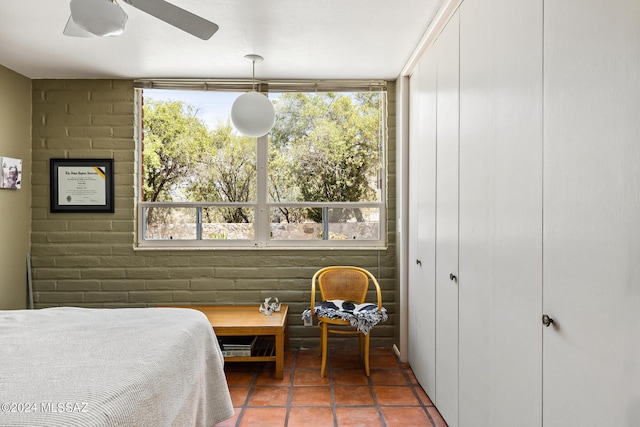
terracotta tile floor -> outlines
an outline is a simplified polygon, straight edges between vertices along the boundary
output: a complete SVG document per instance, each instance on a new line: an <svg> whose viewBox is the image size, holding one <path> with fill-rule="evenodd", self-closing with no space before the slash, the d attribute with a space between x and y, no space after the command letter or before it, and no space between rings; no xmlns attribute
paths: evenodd
<svg viewBox="0 0 640 427"><path fill-rule="evenodd" d="M408 365L400 363L391 349L372 349L370 359L371 376L365 377L363 363L357 350L329 350L328 373L325 378L320 377L321 359L315 350L288 350L286 354L284 376L282 380L273 379L273 363L227 363L225 367L229 388L236 413L233 418L217 425L216 427L290 427L305 426L320 427L331 426L402 427L417 426L446 427L446 424L429 398L419 385Z"/></svg>

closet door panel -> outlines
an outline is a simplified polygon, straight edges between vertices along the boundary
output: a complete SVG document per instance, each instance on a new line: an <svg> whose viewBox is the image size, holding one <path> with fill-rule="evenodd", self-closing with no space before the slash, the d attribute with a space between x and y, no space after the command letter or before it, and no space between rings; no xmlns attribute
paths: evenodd
<svg viewBox="0 0 640 427"><path fill-rule="evenodd" d="M459 109L459 18L457 12L451 19L435 43L433 51L437 58L437 136L436 235L436 385L435 404L450 427L456 427L458 423L458 238L458 147L459 125L458 119Z"/></svg>
<svg viewBox="0 0 640 427"><path fill-rule="evenodd" d="M459 425L465 427L540 426L542 393L542 330L540 321L541 309L542 269L542 5L539 0L467 0L460 6L460 157L459 338L460 342L459 385Z"/></svg>
<svg viewBox="0 0 640 427"><path fill-rule="evenodd" d="M436 69L435 60L427 53L410 79L411 96L409 166L410 170L409 189L409 246L408 360L417 379L426 392L432 397L435 395L435 200L436 144Z"/></svg>
<svg viewBox="0 0 640 427"><path fill-rule="evenodd" d="M636 0L569 0L560 2L545 2L544 189L544 311L554 319L554 325L544 329L544 427L554 427L571 425L636 427L640 421L640 79L640 3Z"/></svg>

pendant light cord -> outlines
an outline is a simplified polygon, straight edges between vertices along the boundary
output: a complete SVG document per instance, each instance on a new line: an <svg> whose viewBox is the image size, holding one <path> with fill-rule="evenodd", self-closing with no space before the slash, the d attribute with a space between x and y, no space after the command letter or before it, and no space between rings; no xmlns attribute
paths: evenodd
<svg viewBox="0 0 640 427"><path fill-rule="evenodd" d="M255 86L255 60L253 60L252 63L252 88L254 92L256 91Z"/></svg>

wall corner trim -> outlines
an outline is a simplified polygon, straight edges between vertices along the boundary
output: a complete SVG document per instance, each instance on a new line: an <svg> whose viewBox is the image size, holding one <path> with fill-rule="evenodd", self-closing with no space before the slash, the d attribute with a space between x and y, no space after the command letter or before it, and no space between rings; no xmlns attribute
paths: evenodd
<svg viewBox="0 0 640 427"><path fill-rule="evenodd" d="M426 31L418 43L401 71L400 76L410 76L421 57L424 52L432 45L460 5L465 0L445 0L444 4L439 10L431 22Z"/></svg>

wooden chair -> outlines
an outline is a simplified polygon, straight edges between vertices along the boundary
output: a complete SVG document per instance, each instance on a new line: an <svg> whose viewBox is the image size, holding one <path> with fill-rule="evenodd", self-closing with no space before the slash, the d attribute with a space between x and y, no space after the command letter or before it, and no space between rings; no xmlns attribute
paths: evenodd
<svg viewBox="0 0 640 427"><path fill-rule="evenodd" d="M375 277L368 271L362 268L350 266L331 266L317 270L312 279L311 300L312 316L316 302L316 284L320 291L321 301L338 300L349 301L358 304L364 304L370 284L375 288L377 303L377 310L382 311L382 299L380 287ZM357 334L359 339L360 352L364 359L366 376L370 376L369 359L369 353L370 333L366 334L352 328L348 320L316 316L318 320L318 325L321 330L321 341L320 345L322 357L321 378L325 375L327 356L328 333L345 334ZM329 325L335 325L341 327L340 329L330 328Z"/></svg>

